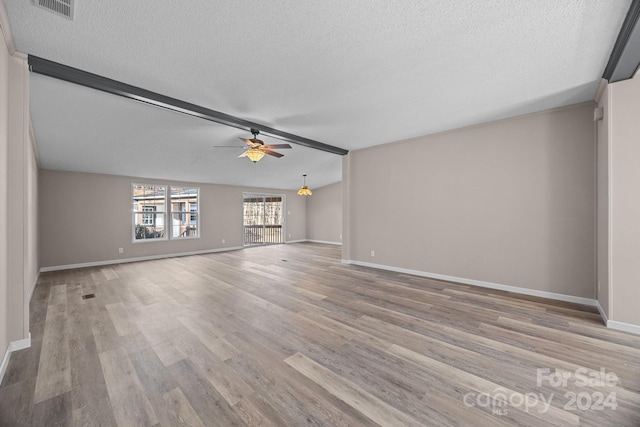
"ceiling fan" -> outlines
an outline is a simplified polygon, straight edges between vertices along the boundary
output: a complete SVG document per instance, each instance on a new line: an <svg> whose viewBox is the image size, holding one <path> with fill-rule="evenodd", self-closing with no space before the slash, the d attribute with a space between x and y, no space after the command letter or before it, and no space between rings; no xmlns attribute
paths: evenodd
<svg viewBox="0 0 640 427"><path fill-rule="evenodd" d="M285 155L272 150L275 149L288 149L293 148L288 144L275 144L265 145L263 141L257 138L259 134L259 130L251 128L251 132L254 138L249 139L241 138L249 147L241 154L237 157L248 157L251 161L255 163L262 159L267 154L279 158Z"/></svg>

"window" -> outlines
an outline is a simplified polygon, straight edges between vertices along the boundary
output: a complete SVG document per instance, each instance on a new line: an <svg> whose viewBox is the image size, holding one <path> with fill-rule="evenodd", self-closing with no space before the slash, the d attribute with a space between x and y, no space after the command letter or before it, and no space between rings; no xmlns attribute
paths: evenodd
<svg viewBox="0 0 640 427"><path fill-rule="evenodd" d="M155 214L143 214L142 217L142 224L145 225L149 225L154 226L155 224ZM156 212L156 206L143 205L143 212Z"/></svg>
<svg viewBox="0 0 640 427"><path fill-rule="evenodd" d="M199 214L198 207L199 189L195 187L177 187L160 185L132 184L133 219L133 241L147 241L199 237ZM165 233L166 226L170 229L172 233ZM170 225L166 222L167 215L171 221ZM167 201L167 194L170 198L170 202ZM167 206L171 208L167 213Z"/></svg>
<svg viewBox="0 0 640 427"><path fill-rule="evenodd" d="M171 214L172 224L172 229L171 238L176 238L199 237L199 229L198 222L199 216L198 207L199 189L194 187L174 187L170 188L172 213Z"/></svg>
<svg viewBox="0 0 640 427"><path fill-rule="evenodd" d="M167 187L162 185L132 184L132 191L133 215L133 241L166 240L165 230L166 212L166 195Z"/></svg>
<svg viewBox="0 0 640 427"><path fill-rule="evenodd" d="M263 244L270 244L283 243L284 209L284 196L260 194L243 193L243 204L244 246Z"/></svg>
<svg viewBox="0 0 640 427"><path fill-rule="evenodd" d="M193 225L197 224L197 203L194 203L190 205L190 213L191 211L190 218L190 224Z"/></svg>

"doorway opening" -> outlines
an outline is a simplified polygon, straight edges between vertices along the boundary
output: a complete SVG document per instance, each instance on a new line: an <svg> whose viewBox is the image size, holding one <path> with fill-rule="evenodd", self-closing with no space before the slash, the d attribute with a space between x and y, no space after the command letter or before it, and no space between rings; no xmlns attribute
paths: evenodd
<svg viewBox="0 0 640 427"><path fill-rule="evenodd" d="M284 230L284 195L278 195L247 193L243 193L243 226L244 246L275 244L283 243Z"/></svg>

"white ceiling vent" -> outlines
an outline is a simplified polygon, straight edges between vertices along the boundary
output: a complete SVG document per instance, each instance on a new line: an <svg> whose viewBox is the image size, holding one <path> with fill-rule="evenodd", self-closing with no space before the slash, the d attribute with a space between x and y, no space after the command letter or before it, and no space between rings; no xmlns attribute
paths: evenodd
<svg viewBox="0 0 640 427"><path fill-rule="evenodd" d="M65 17L69 19L73 19L73 12L74 0L34 0L34 4L39 7L48 10L57 14Z"/></svg>

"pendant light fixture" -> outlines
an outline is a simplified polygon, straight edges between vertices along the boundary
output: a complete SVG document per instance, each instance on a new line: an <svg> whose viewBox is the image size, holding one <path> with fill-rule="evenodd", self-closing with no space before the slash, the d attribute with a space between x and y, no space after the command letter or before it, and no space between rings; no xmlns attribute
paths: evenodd
<svg viewBox="0 0 640 427"><path fill-rule="evenodd" d="M246 153L246 157L247 157L254 163L255 163L262 159L265 155L265 153L261 150L257 148L250 148L244 153Z"/></svg>
<svg viewBox="0 0 640 427"><path fill-rule="evenodd" d="M300 195L304 196L308 196L312 195L312 191L307 187L306 182L306 174L304 174L303 177L303 186L298 190L297 194Z"/></svg>

